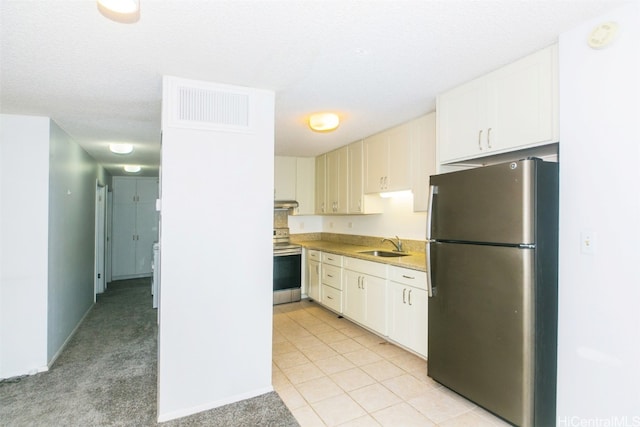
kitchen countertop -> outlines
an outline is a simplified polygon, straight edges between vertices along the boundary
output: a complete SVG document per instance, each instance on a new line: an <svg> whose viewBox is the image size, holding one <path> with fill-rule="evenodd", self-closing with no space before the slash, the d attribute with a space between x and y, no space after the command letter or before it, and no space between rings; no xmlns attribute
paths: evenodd
<svg viewBox="0 0 640 427"><path fill-rule="evenodd" d="M408 256L396 257L381 257L359 253L363 251L380 250L390 252L390 248L375 247L333 242L322 240L310 240L308 241L297 241L296 243L307 249L311 249L370 261L407 268L420 271L426 271L426 258L425 253L415 252L404 252L409 254Z"/></svg>

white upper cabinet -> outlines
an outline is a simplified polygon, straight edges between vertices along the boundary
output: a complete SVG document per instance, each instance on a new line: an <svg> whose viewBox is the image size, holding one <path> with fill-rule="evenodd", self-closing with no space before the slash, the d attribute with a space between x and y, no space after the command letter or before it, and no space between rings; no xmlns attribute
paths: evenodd
<svg viewBox="0 0 640 427"><path fill-rule="evenodd" d="M313 215L315 212L315 158L311 157L306 157L304 158L296 158L296 192L295 200L298 202L299 206L293 210L293 214L298 215Z"/></svg>
<svg viewBox="0 0 640 427"><path fill-rule="evenodd" d="M275 156L274 161L274 200L295 200L296 196L296 158L294 157Z"/></svg>
<svg viewBox="0 0 640 427"><path fill-rule="evenodd" d="M413 179L412 188L415 212L428 210L428 196L429 180L430 176L437 173L436 164L436 113L434 112L420 117L412 121L412 157Z"/></svg>
<svg viewBox="0 0 640 427"><path fill-rule="evenodd" d="M327 209L326 168L326 153L315 157L315 214L322 214L331 213Z"/></svg>
<svg viewBox="0 0 640 427"><path fill-rule="evenodd" d="M315 158L276 156L274 159L274 200L296 200L300 206L293 209L291 214L296 215L310 215L315 213Z"/></svg>
<svg viewBox="0 0 640 427"><path fill-rule="evenodd" d="M113 184L112 257L112 278L119 279L147 276L152 273L151 263L153 243L158 241L158 213L155 208L159 190L157 178L113 177Z"/></svg>
<svg viewBox="0 0 640 427"><path fill-rule="evenodd" d="M411 189L411 127L409 122L368 137L364 139L365 193L375 193Z"/></svg>
<svg viewBox="0 0 640 427"><path fill-rule="evenodd" d="M364 191L364 168L363 145L363 141L361 140L353 143L348 146L348 195L349 199L348 212L351 214L369 214L382 212L382 205L381 200L378 196L366 195Z"/></svg>
<svg viewBox="0 0 640 427"><path fill-rule="evenodd" d="M438 141L438 154L440 164L453 163L471 159L554 143L558 141L558 129L557 46L555 45L535 53L484 76L466 83L438 96L437 101Z"/></svg>
<svg viewBox="0 0 640 427"><path fill-rule="evenodd" d="M348 210L348 196L347 192L348 180L348 146L343 147L326 154L326 198L328 211L325 213L342 214L346 214Z"/></svg>

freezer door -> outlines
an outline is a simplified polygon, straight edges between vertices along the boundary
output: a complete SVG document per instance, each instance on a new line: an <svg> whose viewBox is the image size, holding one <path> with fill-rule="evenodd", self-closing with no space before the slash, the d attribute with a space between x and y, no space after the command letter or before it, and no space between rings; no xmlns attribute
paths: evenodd
<svg viewBox="0 0 640 427"><path fill-rule="evenodd" d="M533 414L533 358L534 326L533 311L534 297L532 268L535 250L481 245L437 243L432 245L432 252L434 296L428 300L428 375L439 382L518 426L531 425Z"/></svg>
<svg viewBox="0 0 640 427"><path fill-rule="evenodd" d="M544 163L537 159L531 159L432 176L429 183L435 186L432 207L431 239L497 243L506 244L535 244L535 217L536 175L539 163Z"/></svg>

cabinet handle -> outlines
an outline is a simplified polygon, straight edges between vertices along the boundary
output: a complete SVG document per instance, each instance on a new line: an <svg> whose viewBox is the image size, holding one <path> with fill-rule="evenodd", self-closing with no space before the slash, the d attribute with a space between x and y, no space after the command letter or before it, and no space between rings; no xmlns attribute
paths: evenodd
<svg viewBox="0 0 640 427"><path fill-rule="evenodd" d="M327 274L328 277L332 278L335 277L329 274Z"/></svg>
<svg viewBox="0 0 640 427"><path fill-rule="evenodd" d="M332 300L333 300L333 297L329 296L327 296L327 299Z"/></svg>
<svg viewBox="0 0 640 427"><path fill-rule="evenodd" d="M364 291L365 287L365 278L363 277L361 277L362 281L361 280L362 285L361 283L361 289L363 289Z"/></svg>
<svg viewBox="0 0 640 427"><path fill-rule="evenodd" d="M403 304L406 304L406 288L404 288L403 291Z"/></svg>
<svg viewBox="0 0 640 427"><path fill-rule="evenodd" d="M416 278L412 276L402 275L403 278L414 280Z"/></svg>
<svg viewBox="0 0 640 427"><path fill-rule="evenodd" d="M492 148L490 138L492 128L488 128L487 135L487 144L489 149L491 149Z"/></svg>
<svg viewBox="0 0 640 427"><path fill-rule="evenodd" d="M482 132L484 131L480 130L479 129L478 144L479 150L481 151L483 150L481 142Z"/></svg>
<svg viewBox="0 0 640 427"><path fill-rule="evenodd" d="M412 290L409 290L408 297L408 304L411 306L412 305L411 300L411 294Z"/></svg>

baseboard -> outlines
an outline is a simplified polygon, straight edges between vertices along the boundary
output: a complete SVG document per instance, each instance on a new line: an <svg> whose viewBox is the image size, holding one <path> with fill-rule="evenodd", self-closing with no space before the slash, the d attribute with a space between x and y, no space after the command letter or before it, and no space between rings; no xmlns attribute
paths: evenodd
<svg viewBox="0 0 640 427"><path fill-rule="evenodd" d="M205 404L193 407L158 415L157 423L159 423L181 418L201 412L213 409L218 407L237 402L274 391L272 386L268 386L263 388L240 394Z"/></svg>
<svg viewBox="0 0 640 427"><path fill-rule="evenodd" d="M57 359L62 353L83 322L88 315L95 306L95 301L85 313L72 331L49 362L48 362L46 370L50 369Z"/></svg>

